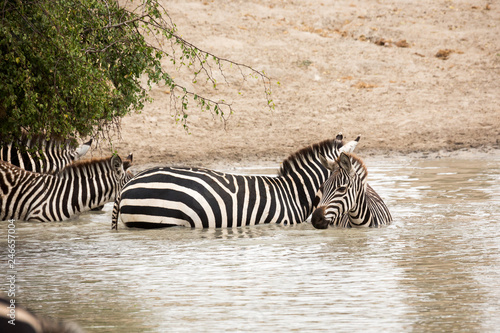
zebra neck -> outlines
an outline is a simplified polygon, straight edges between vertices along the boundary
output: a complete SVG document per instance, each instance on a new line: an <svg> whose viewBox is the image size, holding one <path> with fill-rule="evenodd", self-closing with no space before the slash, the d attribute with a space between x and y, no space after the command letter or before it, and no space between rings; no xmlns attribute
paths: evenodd
<svg viewBox="0 0 500 333"><path fill-rule="evenodd" d="M43 137L36 137L28 140L25 136L20 142L19 148L11 142L7 144L0 145L0 159L8 162L25 170L40 173L51 173L59 171L76 158L76 153L72 150L68 141L64 142L60 140L51 139L50 141L46 141ZM33 147L37 147L36 151Z"/></svg>
<svg viewBox="0 0 500 333"><path fill-rule="evenodd" d="M86 211L101 206L115 198L117 189L116 180L113 175L109 170L110 166L105 161L97 163L80 165L77 167L70 167L65 169L60 173L55 175L59 183L59 188L64 190L67 195L67 202L63 204L68 207L68 210L76 213Z"/></svg>
<svg viewBox="0 0 500 333"><path fill-rule="evenodd" d="M307 165L303 165L301 169L298 170L294 168L285 176L280 176L276 178L283 196L282 200L288 202L288 207L291 208L289 219L291 223L300 223L306 220L308 216L312 213L314 198L320 187L326 180L329 174L329 172L324 168L320 167L318 161L318 164L311 163Z"/></svg>
<svg viewBox="0 0 500 333"><path fill-rule="evenodd" d="M365 184L363 192L359 195L357 208L349 212L349 219L352 226L362 226L377 227L391 223L392 217L387 207L381 197L373 189L369 184Z"/></svg>

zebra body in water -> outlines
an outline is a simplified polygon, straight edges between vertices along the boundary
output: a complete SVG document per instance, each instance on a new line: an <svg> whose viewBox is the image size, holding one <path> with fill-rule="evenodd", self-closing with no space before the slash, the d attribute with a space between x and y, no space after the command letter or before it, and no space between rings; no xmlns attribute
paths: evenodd
<svg viewBox="0 0 500 333"><path fill-rule="evenodd" d="M353 154L341 153L339 157L335 160L321 156L322 164L332 172L330 176L321 187L316 196L315 200L315 209L311 217L311 222L314 227L320 229L326 229L329 225L341 227L378 227L392 223L392 217L385 203L367 182L367 177L368 173L365 165L361 159Z"/></svg>
<svg viewBox="0 0 500 333"><path fill-rule="evenodd" d="M107 202L112 201L125 183L134 176L126 170L133 160L131 154L124 163L118 155L109 158L97 159L86 161L76 162L66 167L57 174L43 174L30 172L0 160L0 221L11 219L42 222L66 220L77 214L103 205Z"/></svg>
<svg viewBox="0 0 500 333"><path fill-rule="evenodd" d="M40 173L55 173L61 170L66 166L82 158L87 153L92 143L92 139L78 147L75 144L72 140L63 140L53 137L48 140L42 136L35 136L30 138L24 133L21 138L16 143L12 142L4 143L0 143L0 160L5 161L28 171Z"/></svg>
<svg viewBox="0 0 500 333"><path fill-rule="evenodd" d="M277 177L233 175L200 168L185 168L163 167L147 170L135 176L122 190L114 205L112 221L112 228L116 229L119 217L128 227L142 227L147 228L177 226L183 226L201 228L219 228L270 223L297 224L304 221L312 212L314 196L330 172L322 166L319 157L320 153L334 159L343 151L353 151L360 137L344 146L341 133L335 139L324 141L302 149L285 160Z"/></svg>

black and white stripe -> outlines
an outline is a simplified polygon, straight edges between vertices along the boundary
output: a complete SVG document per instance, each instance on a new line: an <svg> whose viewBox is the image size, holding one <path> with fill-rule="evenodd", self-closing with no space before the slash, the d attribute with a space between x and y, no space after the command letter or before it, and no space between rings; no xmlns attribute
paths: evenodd
<svg viewBox="0 0 500 333"><path fill-rule="evenodd" d="M311 221L314 227L320 229L326 229L329 225L343 227L378 227L391 223L392 219L391 215L386 205L380 197L367 182L367 171L366 167L360 158L352 154L341 153L337 160L330 160L321 156L322 164L332 172L330 176L321 187L316 196L315 200L315 209L311 217Z"/></svg>
<svg viewBox="0 0 500 333"><path fill-rule="evenodd" d="M329 171L322 166L319 159L320 153L335 159L342 149L352 151L360 138L343 146L342 135L338 134L337 139L324 141L301 150L285 160L277 177L234 175L201 168L185 168L163 167L147 170L135 176L123 189L114 206L112 227L116 229L119 216L125 225L135 227L156 227L183 226L201 228L220 228L269 223L295 224L304 221L312 211L314 197L320 186L327 178Z"/></svg>
<svg viewBox="0 0 500 333"><path fill-rule="evenodd" d="M56 174L43 174L30 172L0 160L0 221L11 219L44 222L65 220L81 212L103 205L107 202L114 200L125 183L132 178L132 174L126 171L131 161L131 156L123 163L118 155L113 157L73 163Z"/></svg>
<svg viewBox="0 0 500 333"><path fill-rule="evenodd" d="M16 142L6 142L0 144L0 160L5 161L28 171L40 173L55 173L61 170L66 166L78 160L85 155L91 146L92 140L88 141L77 148L74 141L70 140L61 140L53 137L49 140L42 136L35 136L30 138L25 134Z"/></svg>

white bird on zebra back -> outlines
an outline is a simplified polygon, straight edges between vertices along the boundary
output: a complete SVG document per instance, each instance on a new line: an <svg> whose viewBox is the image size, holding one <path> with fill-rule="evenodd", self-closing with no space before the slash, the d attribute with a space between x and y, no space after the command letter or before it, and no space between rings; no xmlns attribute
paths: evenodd
<svg viewBox="0 0 500 333"><path fill-rule="evenodd" d="M0 221L11 219L19 220L47 222L52 221L63 221L82 212L104 205L106 202L113 201L125 183L134 176L127 170L131 164L133 159L131 154L124 162L117 154L111 157L76 162L66 167L56 174L42 174L27 171L0 160Z"/></svg>
<svg viewBox="0 0 500 333"><path fill-rule="evenodd" d="M159 167L147 170L138 174L125 186L116 200L113 210L112 227L117 228L119 217L126 226L150 228L176 226L204 228L235 227L268 223L296 224L302 222L312 213L313 199L320 186L328 177L329 171L322 166L319 158L320 154L335 158L343 151L352 151L358 143L359 138L344 145L341 132L335 139L326 140L302 149L284 160L278 176L249 176L224 173L202 168Z"/></svg>
<svg viewBox="0 0 500 333"><path fill-rule="evenodd" d="M82 158L88 151L92 143L92 139L77 147L75 140L63 140L54 136L47 139L43 136L36 135L30 138L25 132L22 137L14 142L4 142L0 137L0 159L26 170L39 173L55 173L61 170L66 166Z"/></svg>
<svg viewBox="0 0 500 333"><path fill-rule="evenodd" d="M392 223L392 217L385 203L367 182L367 177L368 173L365 165L361 159L353 154L343 152L337 159L333 159L323 156L319 156L324 167L333 172L320 188L315 198L314 203L315 209L311 217L311 222L314 227L320 229L326 229L329 225L341 227L378 227Z"/></svg>

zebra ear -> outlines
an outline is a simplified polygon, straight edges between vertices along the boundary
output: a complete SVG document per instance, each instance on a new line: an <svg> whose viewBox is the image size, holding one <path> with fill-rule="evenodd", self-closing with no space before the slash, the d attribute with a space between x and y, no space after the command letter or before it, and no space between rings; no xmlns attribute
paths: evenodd
<svg viewBox="0 0 500 333"><path fill-rule="evenodd" d="M117 155L113 155L111 159L111 164L114 170L115 169L117 172L122 166L122 162L121 158Z"/></svg>
<svg viewBox="0 0 500 333"><path fill-rule="evenodd" d="M360 138L360 135L358 135L356 139L347 143L340 148L339 151L342 152L350 153L353 152L359 142Z"/></svg>
<svg viewBox="0 0 500 333"><path fill-rule="evenodd" d="M87 153L90 148L92 143L92 139L91 138L88 142L84 143L79 147L76 150L76 156L77 161L79 159Z"/></svg>
<svg viewBox="0 0 500 333"><path fill-rule="evenodd" d="M342 152L338 159L338 164L340 168L340 169L344 170L347 174L350 174L351 172L351 168L352 168L350 156L343 152Z"/></svg>
<svg viewBox="0 0 500 333"><path fill-rule="evenodd" d="M336 162L330 160L323 155L323 153L319 152L319 159L321 163L325 168L329 170L334 171L336 167Z"/></svg>
<svg viewBox="0 0 500 333"><path fill-rule="evenodd" d="M133 155L132 153L123 161L123 166L125 171L126 170L132 165L133 159Z"/></svg>

